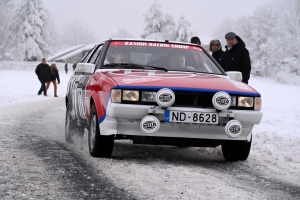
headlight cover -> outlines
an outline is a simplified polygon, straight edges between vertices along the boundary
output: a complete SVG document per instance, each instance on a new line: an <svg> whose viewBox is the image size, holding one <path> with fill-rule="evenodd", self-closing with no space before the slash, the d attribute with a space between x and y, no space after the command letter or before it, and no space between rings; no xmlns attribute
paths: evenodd
<svg viewBox="0 0 300 200"><path fill-rule="evenodd" d="M111 92L111 101L115 103L120 103L121 101L121 90L119 89L112 89Z"/></svg>
<svg viewBox="0 0 300 200"><path fill-rule="evenodd" d="M241 107L253 107L254 105L254 101L253 97L245 97L239 96L238 99L238 106Z"/></svg>
<svg viewBox="0 0 300 200"><path fill-rule="evenodd" d="M254 110L258 110L257 111L261 110L262 105L262 101L261 97L255 97L255 101Z"/></svg>
<svg viewBox="0 0 300 200"><path fill-rule="evenodd" d="M127 101L139 101L139 91L133 90L123 90L122 93L122 100Z"/></svg>
<svg viewBox="0 0 300 200"><path fill-rule="evenodd" d="M158 92L148 91L142 91L141 97L141 101L146 102L156 102L156 93Z"/></svg>

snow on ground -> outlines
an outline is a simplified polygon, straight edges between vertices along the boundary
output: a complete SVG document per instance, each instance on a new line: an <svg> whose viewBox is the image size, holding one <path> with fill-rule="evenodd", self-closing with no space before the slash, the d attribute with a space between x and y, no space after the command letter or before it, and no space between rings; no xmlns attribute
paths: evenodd
<svg viewBox="0 0 300 200"><path fill-rule="evenodd" d="M156 147L146 147L135 145L135 146L127 142L116 145L117 150L114 159L107 159L101 160L90 157L86 158L87 162L100 169L107 169L102 172L107 174L114 180L116 184L128 189L136 192L148 190L147 193L156 190L157 185L162 185L168 184L173 186L165 192L169 195L173 191L183 191L191 196L201 196L205 198L211 197L215 198L217 196L208 196L216 193L221 190L228 195L235 184L228 175L221 170L219 173L209 170L210 166L208 164L207 169L199 169L197 165L199 155L202 163L213 161L220 164L221 155L221 151L219 147L214 149L204 148L199 148L198 151L203 151L207 154L195 154L195 148L184 148L180 149L171 147L170 148ZM263 101L263 106L262 110L264 114L261 124L255 126L253 133L253 143L249 159L241 164L247 166L251 169L261 170L273 176L284 181L292 182L299 186L300 174L300 158L299 154L300 150L300 107L298 106L300 89L299 85L283 84L266 77L251 77L249 84L261 93ZM53 98L53 85L49 89L47 97L37 95L40 84L33 70L0 70L0 111L6 107L10 107L25 104L29 102L35 102L39 103L45 99ZM66 92L68 80L72 72L66 75L64 71L60 71L61 82L58 86L58 90L59 102L63 98ZM78 142L76 148L81 149L83 157L88 155L87 148L87 141ZM285 81L287 83L300 83L300 76L294 76L290 75ZM182 180L186 182L184 189L182 184L177 183L177 178L179 174L185 174L186 179ZM179 154L183 158L181 163L172 162L172 155L178 156ZM145 158L144 163L130 162L139 158L139 155L144 153ZM252 192L246 189L238 191L239 195L244 196L251 195ZM167 171L168 175L162 174L159 168L165 168L164 162L169 163ZM195 180L203 180L203 187L193 184ZM215 182L214 187L209 188L205 188L205 183L211 183ZM62 131L64 126L62 122L58 127ZM63 134L56 139L64 140ZM24 105L23 109L33 109ZM161 153L157 155L157 149L161 149ZM208 180L205 174L211 176ZM164 198L162 190L160 197ZM174 193L174 198L179 196ZM57 119L57 121L63 121L63 119ZM186 167L185 163L191 163ZM132 156L128 159L122 158ZM217 181L222 178L222 182ZM227 196L228 198L237 196ZM121 151L125 148L126 152ZM65 115L63 112L61 118ZM139 151L135 150L139 147ZM220 185L225 182L225 185ZM50 112L49 117L52 116Z"/></svg>

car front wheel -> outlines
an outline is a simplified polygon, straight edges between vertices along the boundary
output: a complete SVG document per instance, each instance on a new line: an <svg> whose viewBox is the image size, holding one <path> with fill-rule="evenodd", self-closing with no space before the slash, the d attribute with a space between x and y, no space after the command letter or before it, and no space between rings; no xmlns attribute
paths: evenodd
<svg viewBox="0 0 300 200"><path fill-rule="evenodd" d="M224 157L226 161L231 161L246 160L248 157L250 152L252 140L252 136L251 139L249 142L243 141L226 141L222 144L222 148L223 156Z"/></svg>
<svg viewBox="0 0 300 200"><path fill-rule="evenodd" d="M111 157L112 151L113 151L114 141L114 137L113 135L105 136L100 134L98 119L96 108L94 103L91 108L91 114L90 118L88 136L89 152L91 156L96 157Z"/></svg>
<svg viewBox="0 0 300 200"><path fill-rule="evenodd" d="M65 140L69 143L73 143L73 138L74 136L78 136L82 137L84 133L84 128L82 127L77 126L76 120L71 118L71 108L70 110L69 106L68 104L66 109L65 124Z"/></svg>

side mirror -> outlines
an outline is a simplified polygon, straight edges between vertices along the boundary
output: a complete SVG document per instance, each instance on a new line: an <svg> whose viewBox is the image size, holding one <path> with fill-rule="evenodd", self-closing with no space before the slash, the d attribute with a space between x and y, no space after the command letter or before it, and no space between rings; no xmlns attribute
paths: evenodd
<svg viewBox="0 0 300 200"><path fill-rule="evenodd" d="M85 63L78 63L76 66L75 73L85 73L92 74L94 72L95 68L95 64Z"/></svg>
<svg viewBox="0 0 300 200"><path fill-rule="evenodd" d="M226 72L230 79L234 80L239 81L241 82L243 78L242 75L242 73L238 71L228 71Z"/></svg>

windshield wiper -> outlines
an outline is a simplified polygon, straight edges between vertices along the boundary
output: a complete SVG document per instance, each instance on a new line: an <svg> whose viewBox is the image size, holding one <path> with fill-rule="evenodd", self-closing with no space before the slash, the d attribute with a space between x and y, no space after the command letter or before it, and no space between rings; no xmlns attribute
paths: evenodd
<svg viewBox="0 0 300 200"><path fill-rule="evenodd" d="M166 68L153 66L139 64L129 63L109 63L111 64L106 64L102 66L105 67L113 67L128 68L141 69L145 69L146 67L156 69L162 70L166 72L169 71Z"/></svg>

